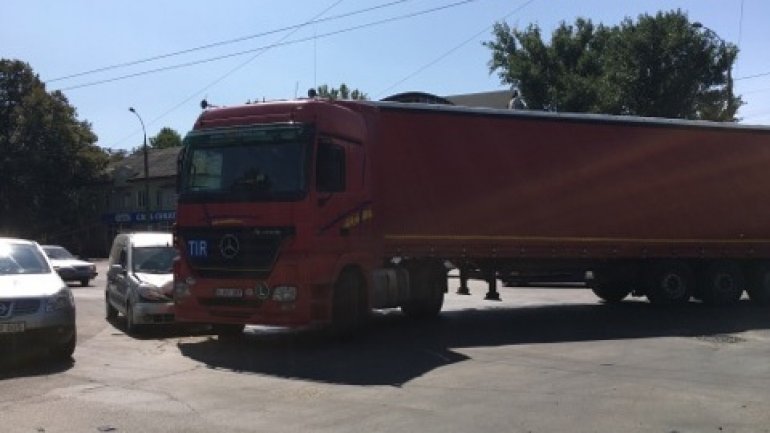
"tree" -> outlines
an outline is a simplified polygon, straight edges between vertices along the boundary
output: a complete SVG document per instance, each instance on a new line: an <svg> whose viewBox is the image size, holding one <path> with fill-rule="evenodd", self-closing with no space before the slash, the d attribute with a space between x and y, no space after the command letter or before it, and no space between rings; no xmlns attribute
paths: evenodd
<svg viewBox="0 0 770 433"><path fill-rule="evenodd" d="M150 139L150 147L158 149L173 147L178 147L182 145L182 139L179 133L173 129L169 127L165 127L160 130L158 134Z"/></svg>
<svg viewBox="0 0 770 433"><path fill-rule="evenodd" d="M60 91L47 92L44 85L28 64L17 60L0 59L0 233L43 240L52 235L76 229L99 219L99 206L104 196L91 187L101 181L108 159L107 154L95 144L97 138L88 122L77 120L76 111Z"/></svg>
<svg viewBox="0 0 770 433"><path fill-rule="evenodd" d="M736 121L735 114L742 103L740 97L734 95L731 71L738 49L698 23L691 23L684 12L677 10L654 15L640 15L636 22L627 17L619 26L607 27L579 17L573 26L563 23L553 32L549 45L542 40L540 27L531 24L524 30L512 29L505 23L496 23L493 30L494 40L483 43L493 52L489 65L490 73L497 72L502 82L518 88L530 108L557 111L586 112L725 121Z"/></svg>
<svg viewBox="0 0 770 433"><path fill-rule="evenodd" d="M342 83L339 88L339 89L331 87L325 84L318 87L317 90L318 97L334 100L340 99L343 100L368 100L368 95L357 89L351 90L346 84Z"/></svg>

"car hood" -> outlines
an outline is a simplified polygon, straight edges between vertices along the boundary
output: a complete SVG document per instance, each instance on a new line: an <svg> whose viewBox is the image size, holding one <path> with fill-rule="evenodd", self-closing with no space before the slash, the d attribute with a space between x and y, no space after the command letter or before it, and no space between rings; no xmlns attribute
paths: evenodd
<svg viewBox="0 0 770 433"><path fill-rule="evenodd" d="M57 274L52 272L45 274L24 274L4 275L0 276L0 299L27 297L37 297L54 295L67 285L65 284Z"/></svg>
<svg viewBox="0 0 770 433"><path fill-rule="evenodd" d="M55 267L59 268L64 267L87 266L93 265L92 263L76 259L50 259L51 264Z"/></svg>
<svg viewBox="0 0 770 433"><path fill-rule="evenodd" d="M173 273L164 274L160 274L144 273L138 272L140 273L135 273L137 279L141 282L145 282L153 285L157 287L163 287L169 285L173 283Z"/></svg>

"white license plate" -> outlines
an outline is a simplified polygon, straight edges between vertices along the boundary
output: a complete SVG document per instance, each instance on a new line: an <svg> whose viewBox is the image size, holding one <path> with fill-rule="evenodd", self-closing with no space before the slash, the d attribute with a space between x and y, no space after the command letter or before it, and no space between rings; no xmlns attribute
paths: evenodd
<svg viewBox="0 0 770 433"><path fill-rule="evenodd" d="M243 297L243 290L238 288L216 288L215 291L215 297L234 298L238 298Z"/></svg>
<svg viewBox="0 0 770 433"><path fill-rule="evenodd" d="M15 322L11 323L0 323L0 333L20 333L25 331L25 322Z"/></svg>

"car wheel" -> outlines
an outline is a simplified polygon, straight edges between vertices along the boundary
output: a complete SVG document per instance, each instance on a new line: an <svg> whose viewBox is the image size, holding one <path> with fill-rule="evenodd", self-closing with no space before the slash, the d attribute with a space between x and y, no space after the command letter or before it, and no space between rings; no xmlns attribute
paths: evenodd
<svg viewBox="0 0 770 433"><path fill-rule="evenodd" d="M126 332L130 335L134 335L139 333L140 329L140 325L136 324L134 318L133 304L129 299L126 305L126 312L125 316L126 320Z"/></svg>
<svg viewBox="0 0 770 433"><path fill-rule="evenodd" d="M51 350L51 354L55 359L64 361L71 360L76 347L77 339L77 334L75 329L73 329L73 333L70 339L64 343L58 346Z"/></svg>
<svg viewBox="0 0 770 433"><path fill-rule="evenodd" d="M115 320L118 316L118 310L110 303L109 299L109 295L105 292L105 317L107 321Z"/></svg>
<svg viewBox="0 0 770 433"><path fill-rule="evenodd" d="M88 286L90 280L88 279L81 279L80 282L81 286L84 287Z"/></svg>

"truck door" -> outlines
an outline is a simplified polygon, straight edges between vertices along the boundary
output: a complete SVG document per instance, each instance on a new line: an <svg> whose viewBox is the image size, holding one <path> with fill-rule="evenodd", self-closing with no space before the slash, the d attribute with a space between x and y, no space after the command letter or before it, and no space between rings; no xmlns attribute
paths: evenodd
<svg viewBox="0 0 770 433"><path fill-rule="evenodd" d="M364 190L364 174L365 157L362 145L334 138L321 137L318 142L315 171L316 175L315 184L316 203L318 207L318 233L322 243L329 243L327 247L334 245L334 249L347 248L351 240L361 236L362 225L371 214Z"/></svg>

